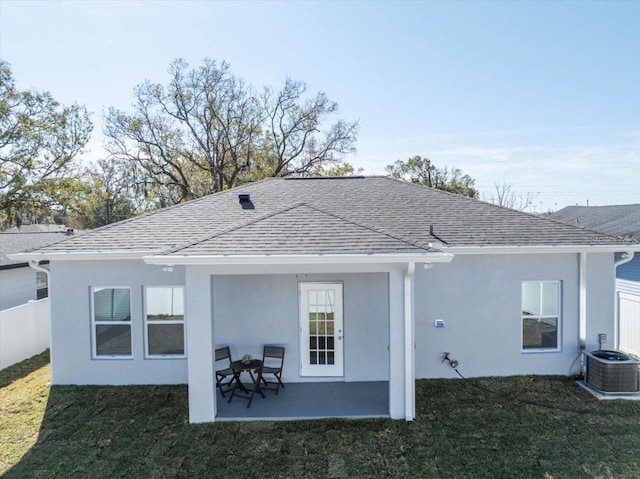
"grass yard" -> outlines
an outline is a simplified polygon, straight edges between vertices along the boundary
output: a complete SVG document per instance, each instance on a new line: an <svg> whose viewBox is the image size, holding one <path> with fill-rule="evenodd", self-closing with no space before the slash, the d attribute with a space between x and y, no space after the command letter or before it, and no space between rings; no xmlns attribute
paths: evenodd
<svg viewBox="0 0 640 479"><path fill-rule="evenodd" d="M329 420L289 422L224 423L189 426L187 419L187 390L185 386L105 387L45 387L50 375L46 353L0 372L0 474L5 478L243 478L640 478L640 402L595 400L566 377L523 377L471 380L422 380L417 382L418 412L414 423L386 420Z"/></svg>

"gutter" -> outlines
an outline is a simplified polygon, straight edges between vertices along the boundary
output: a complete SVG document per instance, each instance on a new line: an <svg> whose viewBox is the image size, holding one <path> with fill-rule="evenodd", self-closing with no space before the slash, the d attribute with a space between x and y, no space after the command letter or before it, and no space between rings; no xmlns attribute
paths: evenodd
<svg viewBox="0 0 640 479"><path fill-rule="evenodd" d="M39 261L31 260L30 260L28 264L31 268L39 272L45 273L47 276L47 281L49 284L49 276L50 272L48 269L44 268L39 265Z"/></svg>
<svg viewBox="0 0 640 479"><path fill-rule="evenodd" d="M581 253L585 252L594 253L614 253L623 250L631 252L640 252L640 244L635 245L621 244L608 244L606 245L599 244L595 245L533 245L511 246L496 246L492 245L482 246L468 246L448 247L442 246L441 249L446 252L449 252L455 255L474 254L532 254L555 253Z"/></svg>
<svg viewBox="0 0 640 479"><path fill-rule="evenodd" d="M217 256L209 255L156 255L146 256L142 258L147 264L165 265L169 266L178 265L215 265L264 264L345 264L386 263L449 263L453 258L454 254L439 252L432 253L396 254L347 254L341 255L337 254L297 255L221 255Z"/></svg>
<svg viewBox="0 0 640 479"><path fill-rule="evenodd" d="M118 250L116 251L97 251L75 252L45 252L41 253L31 252L15 253L7 255L8 259L20 261L34 261L39 262L45 260L54 260L58 261L75 260L86 260L90 261L101 260L117 260L142 259L146 256L155 253L152 251L136 251Z"/></svg>

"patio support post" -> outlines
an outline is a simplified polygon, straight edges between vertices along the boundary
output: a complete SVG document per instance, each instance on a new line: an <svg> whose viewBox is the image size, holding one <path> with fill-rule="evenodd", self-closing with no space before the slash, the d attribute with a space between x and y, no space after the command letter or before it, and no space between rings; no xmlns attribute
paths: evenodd
<svg viewBox="0 0 640 479"><path fill-rule="evenodd" d="M400 269L393 269L389 271L389 414L392 419L401 419L405 417L405 367L404 346L405 342L404 335L404 314L403 271Z"/></svg>
<svg viewBox="0 0 640 479"><path fill-rule="evenodd" d="M214 380L214 347L212 321L212 307L211 298L212 294L211 281L211 276L206 267L196 266L187 266L185 271L186 297L186 316L188 383L189 423L214 422L216 412L216 390Z"/></svg>
<svg viewBox="0 0 640 479"><path fill-rule="evenodd" d="M414 303L413 299L414 287L414 283L415 263L409 263L404 276L404 330L405 334L404 341L405 362L404 366L405 370L405 417L406 421L412 421L415 417L415 351L414 328Z"/></svg>

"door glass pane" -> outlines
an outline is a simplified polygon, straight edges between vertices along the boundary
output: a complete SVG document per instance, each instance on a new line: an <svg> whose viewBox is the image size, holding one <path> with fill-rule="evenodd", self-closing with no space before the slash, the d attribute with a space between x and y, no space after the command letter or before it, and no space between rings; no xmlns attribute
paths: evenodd
<svg viewBox="0 0 640 479"><path fill-rule="evenodd" d="M330 321L329 323L328 321L326 328L327 326L327 333L325 334L332 335L334 334L334 322Z"/></svg>
<svg viewBox="0 0 640 479"><path fill-rule="evenodd" d="M317 349L317 338L314 336L312 336L308 339L310 339L310 350L312 351Z"/></svg>
<svg viewBox="0 0 640 479"><path fill-rule="evenodd" d="M332 291L327 291L327 299L326 304L333 306L335 303L334 296L334 292Z"/></svg>
<svg viewBox="0 0 640 479"><path fill-rule="evenodd" d="M327 336L327 349L332 350L334 349L334 338L333 336L329 336L328 338Z"/></svg>
<svg viewBox="0 0 640 479"><path fill-rule="evenodd" d="M325 352L322 351L318 353L319 358L318 359L318 364L326 364Z"/></svg>
<svg viewBox="0 0 640 479"><path fill-rule="evenodd" d="M316 335L317 333L317 324L315 321L311 321L309 324L310 334L312 335Z"/></svg>
<svg viewBox="0 0 640 479"><path fill-rule="evenodd" d="M319 322L318 325L318 334L320 334L322 335L326 334L326 323L324 322Z"/></svg>
<svg viewBox="0 0 640 479"><path fill-rule="evenodd" d="M335 364L334 359L334 352L331 351L326 353L327 359L327 364L331 365Z"/></svg>
<svg viewBox="0 0 640 479"><path fill-rule="evenodd" d="M317 355L316 351L311 351L310 354L310 361L309 359L310 364L314 365L317 364Z"/></svg>

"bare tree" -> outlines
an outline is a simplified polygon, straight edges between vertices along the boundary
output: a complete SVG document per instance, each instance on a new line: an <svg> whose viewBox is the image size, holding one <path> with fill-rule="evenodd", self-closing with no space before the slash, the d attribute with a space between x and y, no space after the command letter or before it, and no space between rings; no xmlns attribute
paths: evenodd
<svg viewBox="0 0 640 479"><path fill-rule="evenodd" d="M191 199L236 185L240 176L250 170L252 157L259 143L261 112L255 95L245 83L230 73L228 65L224 62L219 65L214 60L206 60L200 68L190 70L185 60L176 60L170 67L171 80L167 86L145 82L134 89L136 100L132 114L112 109L107 113L105 133L109 140L107 147L112 155L137 163L145 173L138 184L147 195L159 188L168 189L170 194L166 201L174 203Z"/></svg>
<svg viewBox="0 0 640 479"><path fill-rule="evenodd" d="M282 89L275 93L270 87L265 88L262 98L265 120L267 147L261 167L262 173L266 176L304 175L339 164L343 154L354 152L358 128L358 122L337 121L324 131L319 130L325 119L338 112L338 104L328 99L323 91L310 98L304 99L309 89L305 83L287 78Z"/></svg>
<svg viewBox="0 0 640 479"><path fill-rule="evenodd" d="M523 211L531 205L533 200L530 192L527 193L525 197L516 194L513 190L512 184L504 182L502 184L496 183L494 184L495 194L491 194L488 198L488 201L497 205L521 211Z"/></svg>
<svg viewBox="0 0 640 479"><path fill-rule="evenodd" d="M474 187L475 181L467 174L463 174L461 170L457 168L437 168L428 158L417 155L410 158L405 162L401 160L397 160L394 164L387 165L385 169L390 176L409 182L426 186L466 196L477 199L478 193Z"/></svg>
<svg viewBox="0 0 640 479"><path fill-rule="evenodd" d="M325 166L340 166L342 154L354 151L357 132L357 122L350 123L340 120L322 131L326 118L337 112L337 105L321 93L306 99L307 85L287 79L282 89L276 92L267 86L259 96L241 79L232 74L227 63L206 59L200 67L192 69L184 60L178 59L169 67L170 81L166 86L145 82L135 88L133 112L129 113L112 108L106 113L105 134L108 139L107 148L114 158L125 160L136 165L138 191L157 206L181 202L268 176L302 175L320 171Z"/></svg>

